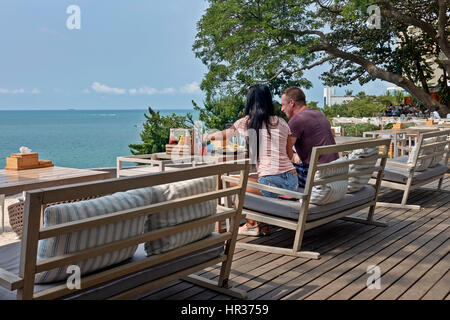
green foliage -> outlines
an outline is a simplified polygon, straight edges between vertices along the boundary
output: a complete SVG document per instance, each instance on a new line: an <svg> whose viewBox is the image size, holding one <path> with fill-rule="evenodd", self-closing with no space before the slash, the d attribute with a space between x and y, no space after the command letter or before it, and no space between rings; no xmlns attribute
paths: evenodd
<svg viewBox="0 0 450 320"><path fill-rule="evenodd" d="M380 130L380 126L375 125L371 124L341 124L340 126L342 127L344 131L344 135L347 136L362 137L364 132L369 131Z"/></svg>
<svg viewBox="0 0 450 320"><path fill-rule="evenodd" d="M326 61L330 66L329 70L321 74L321 78L326 86L342 86L358 81L362 85L379 77L397 84L399 76L409 79L416 84L414 91L421 90L432 75L431 60L424 57L437 58L439 50L434 39L427 32L422 32L415 36L408 35L407 30L410 25L407 21L384 14L381 20L381 29L371 29L365 24L370 14L366 11L370 4L378 4L382 10L388 10L391 5L399 15L425 21L437 30L438 7L437 0L398 0L384 1L362 0L332 0L324 1L331 7L325 8L318 5L316 0L208 0L210 5L197 25L197 34L193 49L196 56L209 68L201 84L201 89L206 92L207 98L243 94L248 86L255 83L268 83L273 93L278 95L287 87L294 85L309 89L312 83L304 77L303 70L319 65ZM367 70L374 70L376 67L389 73L380 72L369 74ZM321 38L320 30L327 33ZM366 62L373 64L370 68Z"/></svg>
<svg viewBox="0 0 450 320"><path fill-rule="evenodd" d="M167 116L161 116L159 111L154 111L150 106L148 109L150 115L144 114L146 119L143 125L143 130L140 135L143 143L141 144L130 144L129 146L130 150L133 155L150 154L165 151L165 145L168 143L170 134L170 128L188 128L192 127L193 123L192 115L188 113L186 116L182 116L174 114Z"/></svg>
<svg viewBox="0 0 450 320"><path fill-rule="evenodd" d="M339 116L344 117L371 117L377 114L384 113L386 108L389 104L394 103L395 97L386 95L378 96L365 95L365 93L361 92L357 94L356 99L346 104L337 105L329 106L324 107L322 111L326 115L328 119Z"/></svg>
<svg viewBox="0 0 450 320"><path fill-rule="evenodd" d="M234 96L226 96L219 98L209 98L204 103L204 108L202 108L194 101L192 101L194 110L199 111L199 120L204 121L206 129L224 130L227 124L233 124L235 121L244 116L245 112L246 101L244 97ZM284 112L281 111L281 104L277 101L273 101L276 115L288 121L288 119Z"/></svg>
<svg viewBox="0 0 450 320"><path fill-rule="evenodd" d="M245 100L242 96L226 96L219 98L207 98L204 102L204 108L199 107L196 102L192 101L194 110L199 111L199 120L204 122L207 129L225 130L227 124L234 123L238 119L244 116Z"/></svg>

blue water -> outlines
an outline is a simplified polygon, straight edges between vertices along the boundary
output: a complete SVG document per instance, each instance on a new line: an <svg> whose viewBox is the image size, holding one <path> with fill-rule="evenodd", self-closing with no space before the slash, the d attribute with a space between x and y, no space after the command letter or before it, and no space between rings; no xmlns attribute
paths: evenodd
<svg viewBox="0 0 450 320"><path fill-rule="evenodd" d="M13 153L18 153L21 146L26 146L34 152L39 152L39 160L50 160L57 166L76 168L87 168L114 167L116 163L116 157L130 155L128 144L141 143L140 135L147 110L59 110L57 111L0 111L0 168L3 169L6 164L6 157ZM174 113L180 115L190 112L194 115L194 119L199 117L191 110L160 110L161 115L168 115Z"/></svg>

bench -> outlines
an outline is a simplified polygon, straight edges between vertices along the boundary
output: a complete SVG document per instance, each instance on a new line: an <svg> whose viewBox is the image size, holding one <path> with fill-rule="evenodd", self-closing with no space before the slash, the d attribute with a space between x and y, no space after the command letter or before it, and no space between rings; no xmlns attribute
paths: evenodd
<svg viewBox="0 0 450 320"><path fill-rule="evenodd" d="M142 296L154 289L176 280L182 279L237 298L245 298L247 292L230 287L229 278L238 229L250 164L246 161L209 165L172 172L158 173L29 191L26 193L23 236L22 241L0 247L0 299L127 299ZM239 186L218 190L219 175L240 171ZM192 274L215 264L221 264L219 279L214 281ZM215 222L229 219L231 227L224 234L213 233ZM41 210L48 204L92 197L97 195L97 199L47 206L43 214L44 222L41 228ZM233 207L220 206L219 199L233 195L238 199ZM77 287L77 271L79 276L79 283Z"/></svg>
<svg viewBox="0 0 450 320"><path fill-rule="evenodd" d="M434 181L439 180L437 191L441 189L442 182L447 171L449 141L450 130L437 131L421 133L418 138L416 146L410 149L409 155L394 158L387 161L385 173L380 186L404 191L400 204L380 202L376 205L383 206L419 210L422 208L417 205L407 205L407 201L410 191ZM375 184L377 180L371 179L369 183Z"/></svg>
<svg viewBox="0 0 450 320"><path fill-rule="evenodd" d="M305 188L299 192L290 191L248 181L248 186L281 195L292 197L299 200L294 201L265 197L246 192L243 213L246 218L296 231L293 248L282 248L249 243L237 242L237 248L260 251L306 258L319 259L319 252L300 251L305 231L333 221L339 219L379 226L386 226L386 224L374 220L374 212L385 164L387 159L387 150L391 139L374 139L361 142L354 142L337 145L313 147ZM345 154L340 159L324 164L318 164L319 156L332 153ZM367 219L362 219L345 216L369 208ZM374 187L367 184L374 171L378 176L377 183ZM238 183L238 179L231 177L221 177L226 184ZM228 198L228 207L233 202ZM352 151L349 158L345 155Z"/></svg>

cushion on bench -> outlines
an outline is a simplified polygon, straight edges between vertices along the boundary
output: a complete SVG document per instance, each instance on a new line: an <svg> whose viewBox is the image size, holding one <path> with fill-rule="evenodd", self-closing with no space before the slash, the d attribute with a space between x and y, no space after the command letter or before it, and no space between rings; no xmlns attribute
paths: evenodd
<svg viewBox="0 0 450 320"><path fill-rule="evenodd" d="M200 264L220 256L224 251L223 242L215 245L175 259L167 262L156 265L130 275L124 276L92 288L79 291L71 295L64 297L64 299L86 299L95 300L106 299L119 293L130 289L149 281L155 280L187 268ZM20 258L20 242L16 242L5 246L0 246L0 268L18 275ZM141 244L132 258L117 265L133 262L141 261L147 258L143 244ZM12 292L0 287L0 300L12 300L16 299L16 291ZM65 283L63 282L55 282L50 284L39 284L35 286L34 291L36 293ZM218 234L212 233L212 237L218 236Z"/></svg>
<svg viewBox="0 0 450 320"><path fill-rule="evenodd" d="M40 240L38 246L38 261L75 252L142 234L145 216L128 220L124 220L119 222L51 238ZM65 223L108 214L151 204L151 194L150 187L115 193L111 195L84 201L54 205L46 208L44 214L44 227L52 226ZM78 262L73 264L80 267L82 276L105 267L118 263L132 257L138 246L133 246L97 257ZM66 272L66 266L36 274L36 283L44 283L63 280L69 276Z"/></svg>
<svg viewBox="0 0 450 320"><path fill-rule="evenodd" d="M284 218L298 220L302 200L296 201L290 201L279 199L265 197L249 193L246 193L244 204L244 209L247 209L272 215ZM324 205L318 205L310 204L306 222L314 221L334 214L341 211L355 207L374 200L375 196L375 188L369 185L367 185L359 191L354 193L346 194L343 199L336 202Z"/></svg>
<svg viewBox="0 0 450 320"><path fill-rule="evenodd" d="M387 162L385 169L383 180L401 183L407 183L409 175L408 169L389 165L389 162ZM414 171L414 174L412 184L418 183L429 179L435 177L445 174L447 171L447 169L443 163L440 163L434 167L430 167L423 171ZM402 157L398 157L389 161L394 161L402 163L406 163L408 158L406 155Z"/></svg>
<svg viewBox="0 0 450 320"><path fill-rule="evenodd" d="M417 172L426 170L430 165L432 162L433 158L429 158L425 159L418 159L415 167L415 171L417 171ZM412 164L415 156L418 150L416 146L412 148L407 161L408 164ZM419 156L428 155L434 152L434 148L422 149L422 147L419 153ZM427 138L422 140L422 145L427 145L436 142L436 138L434 137L430 137L432 138Z"/></svg>
<svg viewBox="0 0 450 320"><path fill-rule="evenodd" d="M146 232L202 218L216 214L217 210L217 200L211 200L175 209L161 212L147 216L144 229ZM194 179L152 187L153 198L152 203L158 203L208 192L216 191L217 185L217 176ZM168 251L203 238L211 234L214 229L214 223L210 224L145 243L145 249L148 255L156 254Z"/></svg>
<svg viewBox="0 0 450 320"><path fill-rule="evenodd" d="M360 190L367 184L371 177L371 173L363 176L350 177L348 183L348 188L347 192L352 193ZM366 158L374 156L378 154L378 148L362 148L364 149L359 149L352 152L349 156L349 160L357 160ZM365 162L356 164L351 164L349 170L350 173L353 173L366 170L367 169L375 167L377 159Z"/></svg>
<svg viewBox="0 0 450 320"><path fill-rule="evenodd" d="M339 201L344 197L347 191L348 185L348 180L347 178L344 180L340 180L332 182L327 183L322 185L317 185L312 188L311 197L310 203L319 205L323 205ZM348 174L349 170L349 166L329 168L323 168L317 171L316 171L314 180L323 179ZM346 162L347 158L343 157L329 163Z"/></svg>
<svg viewBox="0 0 450 320"><path fill-rule="evenodd" d="M441 152L444 154L440 155L435 155L432 159L431 164L430 162L429 168L432 168L438 165L442 159L445 152L446 145L444 143L443 145L437 146L434 148L434 152ZM443 142L447 140L447 136L445 135L441 136L439 136L435 137L435 142Z"/></svg>

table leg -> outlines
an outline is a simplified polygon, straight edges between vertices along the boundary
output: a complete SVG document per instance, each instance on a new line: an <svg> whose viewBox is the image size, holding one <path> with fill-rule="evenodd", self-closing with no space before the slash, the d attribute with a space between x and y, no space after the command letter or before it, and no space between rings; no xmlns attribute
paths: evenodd
<svg viewBox="0 0 450 320"><path fill-rule="evenodd" d="M2 221L2 230L1 235L5 230L4 216L5 212L5 196L4 194L0 194L0 203L1 207Z"/></svg>

